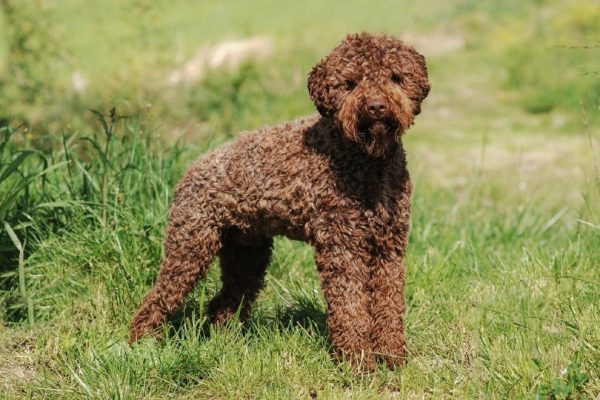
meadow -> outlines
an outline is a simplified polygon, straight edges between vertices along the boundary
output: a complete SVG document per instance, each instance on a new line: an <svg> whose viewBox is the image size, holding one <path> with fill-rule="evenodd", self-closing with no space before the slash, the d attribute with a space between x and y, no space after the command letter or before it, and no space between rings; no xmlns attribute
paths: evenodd
<svg viewBox="0 0 600 400"><path fill-rule="evenodd" d="M278 2L273 0L189 1L112 0L103 2L0 0L0 398L135 399L189 398L236 399L270 398L369 399L405 398L600 399L600 17L600 6L593 0L476 1ZM414 184L412 224L408 253L407 330L410 360L404 369L359 375L349 365L333 363L325 324L326 310L310 246L280 238L250 322L215 329L207 325L204 305L219 288L218 262L165 329L164 340L147 339L130 348L126 343L131 317L156 278L162 255L163 232L174 185L192 160L247 130L315 112L306 90L306 77L311 67L350 31L385 31L400 36L427 56L432 90L415 125L403 139ZM258 37L266 39L270 50L233 68L209 68L200 79L174 83L168 78L197 55L224 41Z"/></svg>

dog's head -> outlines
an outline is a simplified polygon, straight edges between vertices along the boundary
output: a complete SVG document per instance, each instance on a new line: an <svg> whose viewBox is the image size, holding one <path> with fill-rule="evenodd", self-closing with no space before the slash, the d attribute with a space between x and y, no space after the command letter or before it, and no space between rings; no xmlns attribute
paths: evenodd
<svg viewBox="0 0 600 400"><path fill-rule="evenodd" d="M400 137L412 124L415 116L420 113L422 102L430 91L425 58L412 47L389 35L376 35L362 33L348 35L343 42L313 68L308 79L308 91L322 117L333 119L347 138L360 144L367 154L378 157L385 155L390 144L398 141Z"/></svg>

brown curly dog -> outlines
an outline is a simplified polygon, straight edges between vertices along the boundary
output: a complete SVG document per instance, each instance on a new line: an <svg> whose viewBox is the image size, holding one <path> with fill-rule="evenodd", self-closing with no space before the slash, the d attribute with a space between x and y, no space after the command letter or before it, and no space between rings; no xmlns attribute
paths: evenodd
<svg viewBox="0 0 600 400"><path fill-rule="evenodd" d="M155 287L145 298L132 324L129 342L133 343L145 334L155 330L182 305L186 296L206 273L215 256L219 254L222 273L222 290L207 306L213 323L223 324L239 310L242 319L246 317L264 282L265 272L271 258L274 235L282 235L311 244L315 249L317 267L328 306L328 325L335 354L371 371L379 359L391 367L404 363L407 355L404 334L404 287L406 268L403 261L409 230L411 185L401 138L411 125L430 89L424 56L390 35L351 34L312 70L308 79L308 90L320 114L245 134L235 141L205 155L192 165L177 186L166 232L165 255Z"/></svg>

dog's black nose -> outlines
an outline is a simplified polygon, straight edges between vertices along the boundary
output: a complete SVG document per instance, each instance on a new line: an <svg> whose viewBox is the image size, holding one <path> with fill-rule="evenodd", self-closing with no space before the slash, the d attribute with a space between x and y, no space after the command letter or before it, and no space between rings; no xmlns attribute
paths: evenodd
<svg viewBox="0 0 600 400"><path fill-rule="evenodd" d="M376 117L380 116L385 112L386 108L385 100L382 98L373 98L368 101L367 106L368 110L370 114Z"/></svg>

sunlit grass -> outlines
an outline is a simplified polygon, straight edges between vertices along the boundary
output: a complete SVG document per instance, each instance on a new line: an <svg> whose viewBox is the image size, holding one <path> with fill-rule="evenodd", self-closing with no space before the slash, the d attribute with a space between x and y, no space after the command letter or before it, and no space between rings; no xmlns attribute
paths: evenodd
<svg viewBox="0 0 600 400"><path fill-rule="evenodd" d="M0 101L5 103L0 120L0 395L5 398L401 398L533 398L539 393L595 396L600 392L600 181L598 85L592 78L594 49L556 49L552 44L585 43L597 29L587 2L465 2L460 3L330 2L155 2L114 2L119 7L70 0L50 3L24 2L33 17L48 18L71 58L68 68L32 67L41 81L57 83L39 89L46 94L30 104L7 77L0 79ZM130 320L142 297L154 283L162 255L161 244L173 187L191 160L248 129L314 112L304 85L309 68L348 32L362 29L426 35L440 31L465 38L464 47L429 57L432 92L405 141L414 187L412 227L408 252L407 321L410 361L404 369L359 376L348 365L332 363L325 321L326 308L309 246L279 238L265 286L249 323L216 330L207 326L204 305L220 286L217 264L165 330L163 341L148 339L131 348L125 344ZM176 52L190 58L202 43L261 34L275 37L274 57L230 71L212 71L198 84L168 88L162 79L175 64ZM90 81L85 94L73 95L69 77L79 68Z"/></svg>
<svg viewBox="0 0 600 400"><path fill-rule="evenodd" d="M585 141L571 140L558 156L534 159L541 139L534 135L520 144L521 153L497 150L511 147L513 136L490 138L480 144L443 147L444 132L417 131L406 137L415 184L413 226L408 256L408 335L412 360L403 371L384 371L362 377L331 361L324 320L325 309L310 247L279 239L265 287L249 325L243 330L235 325L220 331L207 330L203 306L218 288L218 272L215 266L206 282L200 285L161 343L149 340L131 349L124 344L132 313L155 279L161 256L161 241L172 184L193 155L174 148L163 150L151 146L152 131L142 131L137 119L120 122L105 162L90 148L78 148L85 142L70 140L72 148L59 149L50 157L58 166L45 183L51 201L63 201L66 214L50 228L47 214L34 215L35 227L16 231L22 238L35 231L24 268L36 318L33 328L27 327L27 307L20 300L20 287L10 279L13 263L7 264L4 302L16 300L6 311L0 368L7 371L3 382L13 395L130 398L180 396L215 398L302 397L314 392L324 397L461 396L533 397L541 384L560 378L562 369L575 364L591 377L585 388L591 394L599 389L598 282L596 271L600 256L597 244L599 186L589 180L594 155ZM42 182L34 181L27 194L32 202L41 194ZM103 130L99 126L94 147L106 149ZM576 171L567 170L573 157L580 157ZM70 175L63 159L80 168ZM21 217L16 214L8 216L17 227ZM104 173L109 177L108 189L102 187ZM26 380L13 375L24 369Z"/></svg>

